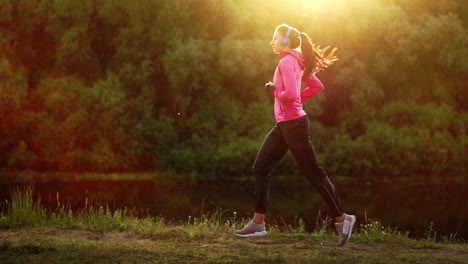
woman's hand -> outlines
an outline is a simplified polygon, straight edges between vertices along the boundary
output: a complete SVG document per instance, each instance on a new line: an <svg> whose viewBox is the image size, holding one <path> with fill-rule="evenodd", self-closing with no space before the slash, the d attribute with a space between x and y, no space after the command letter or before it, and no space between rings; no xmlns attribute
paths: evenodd
<svg viewBox="0 0 468 264"><path fill-rule="evenodd" d="M268 97L273 98L273 91L276 89L273 83L273 82L269 81L271 82L266 83L265 86L265 91Z"/></svg>

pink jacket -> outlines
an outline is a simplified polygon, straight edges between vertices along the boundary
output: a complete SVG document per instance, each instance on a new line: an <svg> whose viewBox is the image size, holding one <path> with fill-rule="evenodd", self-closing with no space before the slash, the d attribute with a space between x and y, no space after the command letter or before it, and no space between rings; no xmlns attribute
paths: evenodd
<svg viewBox="0 0 468 264"><path fill-rule="evenodd" d="M303 72L305 65L305 61L302 54L296 50L289 50L280 53L281 58L274 74L273 83L276 88L272 91L275 99L274 108L275 119L278 123L295 119L307 115L303 109L302 102L307 100L324 90L324 87L320 80L314 75L303 76ZM301 81L307 85L307 88L301 91Z"/></svg>

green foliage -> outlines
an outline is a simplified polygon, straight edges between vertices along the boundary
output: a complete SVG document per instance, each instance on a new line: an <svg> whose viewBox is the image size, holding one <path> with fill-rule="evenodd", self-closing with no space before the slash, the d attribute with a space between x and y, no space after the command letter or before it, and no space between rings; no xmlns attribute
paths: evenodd
<svg viewBox="0 0 468 264"><path fill-rule="evenodd" d="M17 151L19 155L28 153L26 143L21 140L25 129L28 125L28 119L23 111L27 102L26 98L27 94L27 79L22 73L22 69L15 69L7 58L0 57L0 141L0 167L7 165L9 159L7 153L11 151ZM16 157L17 160L23 160L28 159L27 157Z"/></svg>
<svg viewBox="0 0 468 264"><path fill-rule="evenodd" d="M360 231L357 235L357 239L361 242L370 244L390 242L391 241L395 243L401 244L409 246L414 246L416 241L412 240L408 237L409 232L405 232L399 231L396 228L386 227L376 220L367 219L366 216L365 224L361 224L359 230Z"/></svg>
<svg viewBox="0 0 468 264"><path fill-rule="evenodd" d="M96 206L86 201L84 208L72 211L69 205L60 204L59 194L57 194L57 208L53 210L44 208L40 198L34 198L32 188L22 190L18 189L0 212L0 227L20 229L27 227L45 228L52 230L56 228L66 233L66 229L85 230L101 233L131 232L145 239L169 241L174 240L181 242L192 242L196 240L207 238L211 239L218 238L220 234L232 234L232 230L244 228L247 219L237 217L237 212L230 212L216 206L208 210L201 212L199 216L187 216L187 220L175 222L161 217L152 217L148 215L139 215L137 210L120 209L110 210L108 206ZM439 248L446 244L462 244L467 242L457 238L457 234L451 234L447 236L438 235L432 224L428 227L425 238L417 240L409 238L409 232L400 231L393 227L384 226L380 221L368 219L366 214L363 223L355 227L352 238L355 244L386 244L397 245L409 248ZM334 246L336 242L335 230L331 226L331 219L327 217L323 219L319 211L313 232L308 232L304 219L296 217L292 225L284 223L280 226L273 224L268 225L269 237L279 237L283 240L288 237L307 240L308 245L319 243L321 247L331 242ZM12 246L7 240L0 244L0 252Z"/></svg>
<svg viewBox="0 0 468 264"><path fill-rule="evenodd" d="M11 198L11 202L6 201L7 211L5 218L2 213L0 224L1 225L13 227L20 226L30 226L41 225L45 223L46 217L46 210L42 206L40 197L34 200L33 194L33 190L29 187L23 191L18 188L18 189L12 193Z"/></svg>
<svg viewBox="0 0 468 264"><path fill-rule="evenodd" d="M431 174L435 175L444 174L464 175L466 168L464 163L466 152L464 114L458 113L446 105L437 106L433 105L418 105L414 103L395 102L386 104L380 111L368 111L368 106L343 115L344 119L342 128L335 136L330 147L325 150L325 163L331 170L340 174L365 175L377 174L382 175L399 175L406 176L414 174Z"/></svg>
<svg viewBox="0 0 468 264"><path fill-rule="evenodd" d="M325 92L303 105L310 117L312 138L320 161L328 172L350 175L380 174L405 176L415 173L466 175L468 110L466 82L468 64L466 16L467 5L461 0L437 1L357 1L345 0L315 1L292 0L287 6L277 0L265 5L264 1L166 0L119 1L99 0L71 1L0 0L0 164L0 168L69 171L117 171L158 170L211 176L238 175L248 173L263 138L274 124L272 106L264 95L263 87L272 77L278 59L268 45L275 27L284 21L311 35L315 44L337 46L340 62L318 75L325 85ZM292 173L297 166L289 154L276 169L276 173Z"/></svg>

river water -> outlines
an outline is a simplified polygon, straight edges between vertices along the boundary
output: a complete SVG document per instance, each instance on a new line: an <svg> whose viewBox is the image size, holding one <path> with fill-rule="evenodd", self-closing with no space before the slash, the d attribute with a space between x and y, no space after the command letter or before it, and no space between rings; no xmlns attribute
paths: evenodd
<svg viewBox="0 0 468 264"><path fill-rule="evenodd" d="M95 180L34 182L34 194L40 196L44 207L53 211L57 205L57 193L61 203L69 204L75 211L83 208L86 200L95 206L108 206L112 210L126 207L134 210L142 215L161 216L166 219L176 221L186 221L189 216L196 217L211 212L217 208L224 211L224 217L232 217L235 211L238 218L249 218L252 214L254 183L253 179L227 179L214 181L204 180L191 180L181 177L159 178L148 180ZM365 223L365 217L381 222L383 226L395 228L400 231L410 231L410 237L425 238L430 226L439 234L446 236L457 233L456 237L468 240L468 208L467 203L468 183L462 179L427 180L423 177L409 180L395 179L381 179L367 180L331 177L339 194L346 212L355 214L358 218L358 226ZM308 182L299 176L273 178L271 183L270 200L267 222L281 225L287 224L296 225L298 218L303 218L308 230L313 230L320 210L323 216L329 212L320 196ZM10 183L0 183L0 201L8 200L12 191L24 184Z"/></svg>

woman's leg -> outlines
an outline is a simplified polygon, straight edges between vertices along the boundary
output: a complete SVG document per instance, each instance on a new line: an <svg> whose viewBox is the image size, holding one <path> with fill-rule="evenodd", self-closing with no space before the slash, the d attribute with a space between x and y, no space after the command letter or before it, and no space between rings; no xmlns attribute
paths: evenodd
<svg viewBox="0 0 468 264"><path fill-rule="evenodd" d="M279 123L279 128L287 145L291 151L301 170L307 178L317 189L327 204L331 211L331 212L338 222L342 221L343 217L343 213L340 201L334 187L325 171L317 164L316 156L309 135L309 121L306 115L298 119L290 121Z"/></svg>
<svg viewBox="0 0 468 264"><path fill-rule="evenodd" d="M255 209L254 222L259 223L263 223L263 218L266 211L269 197L270 183L270 171L281 159L284 156L288 149L286 144L277 125L274 126L264 140L258 152L253 166L252 171L256 178L255 189L255 200L254 205Z"/></svg>
<svg viewBox="0 0 468 264"><path fill-rule="evenodd" d="M243 229L234 231L234 234L241 237L266 236L266 230L264 220L266 210L269 197L270 181L270 172L272 168L284 155L287 151L287 147L277 126L275 126L266 137L260 149L257 154L252 170L256 178L255 191L255 200L254 204L255 208L255 213L253 218Z"/></svg>

